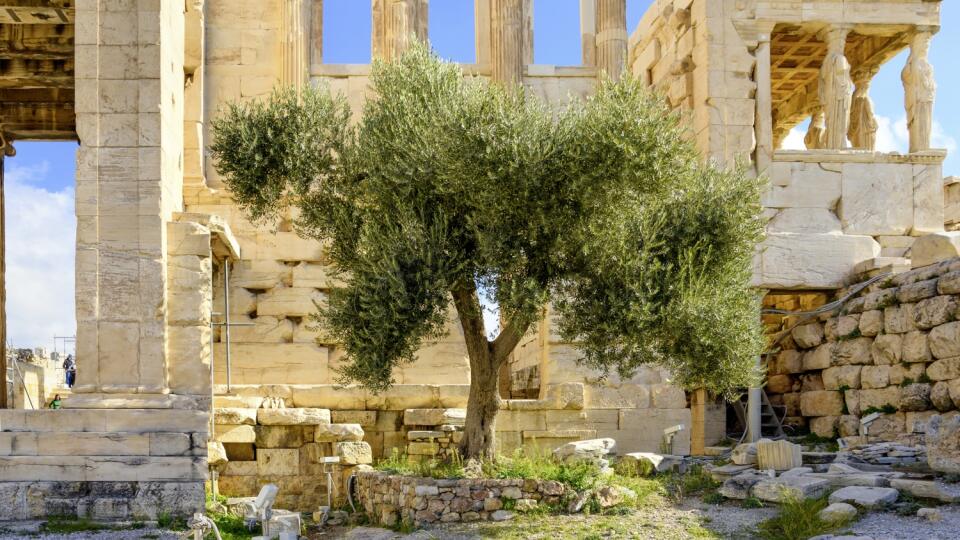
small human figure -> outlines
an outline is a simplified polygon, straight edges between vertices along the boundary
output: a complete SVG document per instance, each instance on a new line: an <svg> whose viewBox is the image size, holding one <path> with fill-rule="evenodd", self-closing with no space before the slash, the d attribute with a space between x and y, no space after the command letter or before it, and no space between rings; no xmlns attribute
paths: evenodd
<svg viewBox="0 0 960 540"><path fill-rule="evenodd" d="M61 398L59 394L56 394L54 398L51 402L49 407L52 409L61 409Z"/></svg>
<svg viewBox="0 0 960 540"><path fill-rule="evenodd" d="M76 374L76 363L72 354L67 356L63 363L63 367L65 371L65 381L68 388L72 388L74 386Z"/></svg>

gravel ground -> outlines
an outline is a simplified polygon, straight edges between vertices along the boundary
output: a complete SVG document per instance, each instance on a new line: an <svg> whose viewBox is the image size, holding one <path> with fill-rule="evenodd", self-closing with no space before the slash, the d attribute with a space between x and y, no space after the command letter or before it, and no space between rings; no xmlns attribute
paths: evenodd
<svg viewBox="0 0 960 540"><path fill-rule="evenodd" d="M935 523L914 516L907 517L901 516L891 513L871 513L850 527L850 531L856 534L870 537L876 540L955 540L960 538L960 507L954 506L943 506L939 507L943 520Z"/></svg>
<svg viewBox="0 0 960 540"><path fill-rule="evenodd" d="M43 540L142 540L146 539L159 540L175 540L180 538L179 534L174 532L146 529L110 531L97 531L79 532L68 534L42 534L22 532L10 532L0 533L0 537L4 540L34 540L38 539Z"/></svg>

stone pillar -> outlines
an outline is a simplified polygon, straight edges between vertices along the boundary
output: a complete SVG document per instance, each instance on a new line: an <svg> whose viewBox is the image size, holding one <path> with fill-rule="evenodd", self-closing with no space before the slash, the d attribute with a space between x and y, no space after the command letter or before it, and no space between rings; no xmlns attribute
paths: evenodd
<svg viewBox="0 0 960 540"><path fill-rule="evenodd" d="M323 64L323 0L308 0L311 2L310 11L310 31L308 63L312 66Z"/></svg>
<svg viewBox="0 0 960 540"><path fill-rule="evenodd" d="M770 33L762 33L758 39L758 43L755 53L755 79L757 86L755 103L756 107L755 133L756 143L755 163L758 174L763 174L769 167L772 161L775 148L773 131L772 108L771 58L770 45Z"/></svg>
<svg viewBox="0 0 960 540"><path fill-rule="evenodd" d="M281 37L282 41L281 54L281 84L298 88L302 87L308 79L307 71L308 65L307 35L305 31L309 13L304 10L309 6L302 0L281 0Z"/></svg>
<svg viewBox="0 0 960 540"><path fill-rule="evenodd" d="M909 150L911 153L924 151L930 149L933 117L933 107L936 94L936 85L932 66L928 60L929 47L933 32L929 28L921 27L912 39L910 56L902 73L905 95L905 102L910 138Z"/></svg>
<svg viewBox="0 0 960 540"><path fill-rule="evenodd" d="M581 34L582 64L585 66L597 66L597 23L596 19L597 13L596 0L580 0L580 26Z"/></svg>
<svg viewBox="0 0 960 540"><path fill-rule="evenodd" d="M850 30L844 26L833 26L824 31L823 38L827 45L827 53L821 69L819 95L825 118L824 149L842 149L847 146L846 141L850 118L853 85L850 75L850 65L845 55L846 40Z"/></svg>
<svg viewBox="0 0 960 540"><path fill-rule="evenodd" d="M848 138L854 148L874 151L876 142L876 134L879 127L875 116L873 103L869 95L870 84L873 76L877 73L877 69L858 69L853 71L852 77L855 85L855 90L852 98L850 124L848 132Z"/></svg>
<svg viewBox="0 0 960 540"><path fill-rule="evenodd" d="M824 147L824 133L826 128L824 111L822 107L818 107L812 115L810 123L806 134L804 140L805 145L808 150L820 149Z"/></svg>
<svg viewBox="0 0 960 540"><path fill-rule="evenodd" d="M88 0L76 8L76 124L81 145L77 156L76 207L77 218L76 297L78 383L75 393L167 393L166 224L174 213L183 209L184 3L168 0L157 2L118 2L111 0Z"/></svg>
<svg viewBox="0 0 960 540"><path fill-rule="evenodd" d="M516 84L522 81L524 58L523 50L524 36L524 12L523 8L524 0L491 0L491 46L492 80L507 84Z"/></svg>
<svg viewBox="0 0 960 540"><path fill-rule="evenodd" d="M428 0L372 0L372 49L374 58L393 59L401 55L410 45L412 38L426 40L428 27Z"/></svg>
<svg viewBox="0 0 960 540"><path fill-rule="evenodd" d="M626 0L597 0L597 10L596 14L597 30L596 49L598 73L605 73L614 80L619 79L626 67L627 47Z"/></svg>

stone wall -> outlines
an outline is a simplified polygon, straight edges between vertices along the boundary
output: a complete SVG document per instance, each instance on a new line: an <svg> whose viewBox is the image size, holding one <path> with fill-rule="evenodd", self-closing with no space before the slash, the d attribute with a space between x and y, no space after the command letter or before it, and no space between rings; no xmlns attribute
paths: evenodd
<svg viewBox="0 0 960 540"><path fill-rule="evenodd" d="M393 526L402 522L420 525L437 522L463 522L507 519L503 510L505 504L513 508L530 510L541 504L558 504L566 488L561 482L514 479L435 479L394 475L373 471L358 473L357 492L359 501L367 515L373 522L386 526Z"/></svg>
<svg viewBox="0 0 960 540"><path fill-rule="evenodd" d="M769 359L767 390L773 404L785 406L788 424L807 426L820 436L858 435L860 418L871 412L884 409L888 411L869 428L869 435L892 440L905 433L922 433L930 416L955 410L960 404L960 259L953 259L881 279L845 304L839 312L795 327L781 344L783 351ZM787 328L796 322L788 317L782 321Z"/></svg>

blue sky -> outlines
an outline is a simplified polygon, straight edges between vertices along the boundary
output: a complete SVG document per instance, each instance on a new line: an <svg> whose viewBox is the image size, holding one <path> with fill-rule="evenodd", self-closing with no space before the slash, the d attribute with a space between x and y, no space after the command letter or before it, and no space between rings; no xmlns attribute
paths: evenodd
<svg viewBox="0 0 960 540"><path fill-rule="evenodd" d="M9 335L15 346L52 346L52 335L73 335L73 279L75 222L73 212L75 155L77 143L16 142L17 156L6 160L7 266ZM960 175L960 154L957 150L960 129L960 70L953 69L953 54L960 49L960 0L941 2L943 30L934 39L930 57L939 82L934 145L952 150L944 169L945 175ZM535 63L561 65L581 64L578 0L534 0ZM370 30L369 1L325 0L324 56L327 63L368 63L370 56ZM473 0L430 0L430 42L442 57L465 63L475 62ZM875 79L871 91L879 121L878 150L905 152L907 143L900 72L906 59L906 52L886 65ZM627 0L629 32L634 30L652 0ZM795 146L802 138L802 130L797 130L787 141Z"/></svg>

